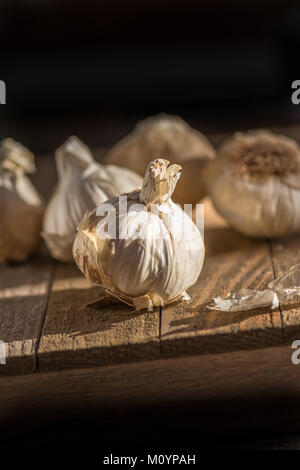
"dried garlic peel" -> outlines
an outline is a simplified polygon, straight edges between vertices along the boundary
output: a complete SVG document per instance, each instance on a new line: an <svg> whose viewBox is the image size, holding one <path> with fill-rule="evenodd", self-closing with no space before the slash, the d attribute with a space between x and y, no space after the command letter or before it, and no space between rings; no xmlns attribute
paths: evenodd
<svg viewBox="0 0 300 470"><path fill-rule="evenodd" d="M300 298L300 264L296 264L290 268L287 272L283 274L274 280L268 283L267 289L260 291L249 289L243 289L233 294L227 294L227 296L223 298L219 297L214 297L214 305L208 307L209 309L230 312L245 311L265 307L271 307L271 309L276 309L279 305L279 301L283 303L289 303L297 301L299 304Z"/></svg>
<svg viewBox="0 0 300 470"><path fill-rule="evenodd" d="M119 142L111 149L106 158L106 162L115 164L129 168L144 176L148 164L152 161L154 156L161 158L166 158L172 163L180 164L183 168L183 174L174 192L173 200L182 204L187 203L196 203L202 199L206 194L205 184L206 178L205 174L208 163L215 158L215 151L213 147L206 137L196 130L191 128L187 123L177 116L170 116L162 114L147 119L138 123L133 132Z"/></svg>
<svg viewBox="0 0 300 470"><path fill-rule="evenodd" d="M262 291L258 291L250 289L243 289L238 292L231 295L230 294L224 298L218 297L214 297L214 306L210 306L207 308L214 310L218 310L226 312L234 312L247 311L253 309L262 308L271 306L271 309L275 309L279 306L279 302L277 294L271 290L267 289Z"/></svg>
<svg viewBox="0 0 300 470"><path fill-rule="evenodd" d="M38 193L28 178L24 173L31 173L35 172L34 158L33 154L19 143L11 139L6 139L1 142L0 149L0 211L1 215L0 230L0 263L11 261L24 261L36 250L40 242L40 231L44 209L44 205Z"/></svg>
<svg viewBox="0 0 300 470"><path fill-rule="evenodd" d="M79 225L73 248L74 259L86 278L99 285L111 296L134 307L138 310L146 308L150 311L156 306L162 306L179 299L190 300L185 291L195 283L201 271L204 259L204 246L202 237L198 229L189 216L185 214L179 206L173 203L170 197L178 179L181 168L178 164L168 167L168 161L157 159L148 166L142 189L127 194L127 211L122 215L119 209L119 198L112 199L98 208L98 213L109 203L117 217L117 232L115 237L106 232L107 216L98 216L96 210L85 216Z"/></svg>
<svg viewBox="0 0 300 470"><path fill-rule="evenodd" d="M300 232L300 149L296 142L286 137L274 134L268 131L260 130L246 133L237 133L220 147L217 158L210 167L209 184L209 193L216 209L235 229L248 236L273 238Z"/></svg>
<svg viewBox="0 0 300 470"><path fill-rule="evenodd" d="M75 137L71 137L55 152L56 164L59 182L56 189L47 207L44 218L42 235L52 256L58 260L68 262L73 261L72 248L77 225L85 213L108 199L121 193L130 191L142 185L142 178L134 172L111 165L101 165L95 161L88 147Z"/></svg>

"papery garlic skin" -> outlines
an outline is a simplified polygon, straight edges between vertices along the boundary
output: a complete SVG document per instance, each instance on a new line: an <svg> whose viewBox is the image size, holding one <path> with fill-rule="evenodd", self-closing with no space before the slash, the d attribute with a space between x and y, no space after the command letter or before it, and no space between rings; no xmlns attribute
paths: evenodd
<svg viewBox="0 0 300 470"><path fill-rule="evenodd" d="M115 145L108 153L105 160L107 163L111 163L132 169L138 173L144 175L148 165L155 158L166 158L172 163L180 164L183 168L183 174L174 192L173 200L182 204L187 203L196 203L206 196L205 178L206 168L210 162L215 158L215 151L212 145L204 135L198 131L192 128L178 116L171 116L162 114L160 115L148 118L138 123L135 128L130 134Z"/></svg>
<svg viewBox="0 0 300 470"><path fill-rule="evenodd" d="M25 173L31 173L35 172L34 158L33 154L19 143L11 139L4 139L0 145L0 212L1 216L0 225L0 263L15 261L19 262L24 261L36 250L41 240L40 233L44 209L44 203Z"/></svg>
<svg viewBox="0 0 300 470"><path fill-rule="evenodd" d="M69 262L73 261L72 248L77 226L84 214L108 199L123 192L127 192L141 186L143 178L129 170L120 168L113 165L102 165L96 162L87 146L75 137L70 137L62 146L57 149L55 156L59 182L50 200L45 213L42 235L52 256L60 261Z"/></svg>
<svg viewBox="0 0 300 470"><path fill-rule="evenodd" d="M100 236L106 224L106 217L97 215L97 209L86 215L79 225L73 248L74 259L86 278L99 285L110 295L134 307L138 310L146 308L151 311L154 306L162 306L181 298L187 300L186 290L194 284L200 275L204 259L204 244L200 232L189 216L184 213L180 207L172 202L170 196L179 176L180 167L176 165L167 168L168 161L157 159L149 165L142 189L128 194L127 201L128 210L125 217L120 217L119 208L119 197L106 202L115 208L119 224L116 238L109 235ZM151 204L156 204L155 209L151 211ZM134 208L134 204L139 204L139 210ZM121 239L121 234L127 235Z"/></svg>
<svg viewBox="0 0 300 470"><path fill-rule="evenodd" d="M289 138L261 130L244 133L237 133L220 147L217 158L211 168L212 172L209 179L209 194L217 211L237 230L250 237L267 238L274 238L300 232L300 150L297 144ZM245 159L243 155L250 155Z"/></svg>
<svg viewBox="0 0 300 470"><path fill-rule="evenodd" d="M279 301L277 293L269 289L264 289L262 291L244 288L239 291L232 294L229 293L225 298L217 297L213 297L214 305L207 307L212 310L216 310L226 312L241 312L260 308L271 307L272 310L279 308Z"/></svg>

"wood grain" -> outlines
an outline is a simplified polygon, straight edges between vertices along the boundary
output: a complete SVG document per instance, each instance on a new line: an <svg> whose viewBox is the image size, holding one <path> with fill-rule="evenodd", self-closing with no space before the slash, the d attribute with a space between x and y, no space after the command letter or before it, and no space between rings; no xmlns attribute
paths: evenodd
<svg viewBox="0 0 300 470"><path fill-rule="evenodd" d="M277 277L285 273L294 265L300 262L300 238L298 234L294 236L278 240L271 242L272 250L272 257L273 259L275 276ZM293 340L300 339L300 312L299 305L288 305L281 303L280 307L283 325L284 339L287 344L291 344Z"/></svg>
<svg viewBox="0 0 300 470"><path fill-rule="evenodd" d="M35 429L43 422L46 431L50 422L60 421L64 427L68 418L76 418L73 431L83 438L88 434L90 424L96 432L97 447L107 435L107 423L119 420L119 426L114 422L111 446L119 436L120 441L136 443L135 437L145 438L147 430L154 429L154 434L165 438L176 425L183 437L185 430L194 433L194 439L200 443L201 436L222 434L234 431L240 433L254 433L299 430L300 420L299 395L300 391L299 368L291 363L291 347L281 347L258 350L172 359L67 371L63 373L55 372L2 379L0 390L0 418L6 437L11 427L14 434L24 428L31 440ZM59 435L60 427L55 424L55 435ZM82 423L79 419L90 420ZM155 424L150 429L150 421Z"/></svg>
<svg viewBox="0 0 300 470"><path fill-rule="evenodd" d="M89 283L82 275L75 265L56 263L54 277L47 314L38 352L39 360L39 367L40 371L91 366L151 359L157 359L159 355L159 310L152 313L144 312L136 312L125 304L118 303L104 306L97 309L86 307L86 304L95 301L99 298L98 288Z"/></svg>
<svg viewBox="0 0 300 470"><path fill-rule="evenodd" d="M0 339L6 343L6 365L0 365L0 376L9 374L28 373L32 372L36 367L36 352L46 311L52 272L52 262L47 255L41 253L33 258L30 262L23 264L16 264L0 267Z"/></svg>
<svg viewBox="0 0 300 470"><path fill-rule="evenodd" d="M198 281L189 291L192 300L190 304L181 303L172 305L162 310L161 347L162 355L168 357L175 355L223 352L241 349L253 349L282 344L283 339L280 315L278 310L263 309L232 313L209 310L207 306L211 304L214 296L223 296L230 292L235 292L242 288L263 289L273 278L273 268L269 248L266 242L253 240L244 237L226 226L225 222L216 214L210 202L205 199L205 236L206 256L203 270Z"/></svg>
<svg viewBox="0 0 300 470"><path fill-rule="evenodd" d="M230 229L213 209L210 202L205 200L205 230L206 260L198 283L189 290L193 302L187 306L182 303L171 305L160 312L148 313L136 313L123 304L107 305L100 309L86 308L86 304L98 299L98 289L87 283L75 266L56 263L52 273L52 261L45 251L27 264L0 268L0 338L7 343L7 365L0 368L0 375L31 371L36 368L42 371L102 365L187 355L217 353L274 346L300 338L300 314L298 308L281 306L281 312L267 309L240 313L225 313L209 310L206 306L211 303L213 297L235 291L243 287L264 288L268 282L294 264L300 251L300 244L297 237L270 243L248 239ZM54 161L52 155L36 160L39 171L35 182L45 197L49 197L55 181ZM295 136L299 129L291 127L286 133ZM50 296L48 291L53 273L54 280ZM103 152L97 151L97 158L101 160ZM216 141L221 141L223 137L219 136Z"/></svg>

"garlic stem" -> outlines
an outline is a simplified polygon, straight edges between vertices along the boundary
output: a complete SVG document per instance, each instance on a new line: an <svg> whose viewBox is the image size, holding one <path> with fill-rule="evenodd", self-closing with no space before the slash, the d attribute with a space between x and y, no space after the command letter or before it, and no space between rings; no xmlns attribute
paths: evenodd
<svg viewBox="0 0 300 470"><path fill-rule="evenodd" d="M180 177L180 172L182 168L180 165L175 164L168 167L170 161L162 159L157 159L150 163L147 169L140 194L140 201L144 203L147 206L151 204L159 204L167 202L170 198L175 188L177 182Z"/></svg>

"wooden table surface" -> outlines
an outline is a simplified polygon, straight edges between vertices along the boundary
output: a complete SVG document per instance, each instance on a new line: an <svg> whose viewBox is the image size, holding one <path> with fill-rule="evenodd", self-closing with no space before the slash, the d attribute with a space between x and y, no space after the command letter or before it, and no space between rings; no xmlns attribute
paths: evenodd
<svg viewBox="0 0 300 470"><path fill-rule="evenodd" d="M205 212L205 236L206 256L203 270L198 281L189 291L192 301L189 305L178 303L151 312L136 312L124 304L116 304L96 309L87 308L86 304L98 298L97 288L84 279L75 264L62 264L51 259L43 245L38 254L25 264L0 267L0 338L7 345L7 365L0 367L0 376L25 373L55 371L73 368L82 368L186 356L222 353L233 351L262 349L275 346L290 345L293 339L300 338L300 308L287 308L281 304L278 310L263 309L237 313L224 313L207 309L213 297L245 288L261 289L299 260L300 236L274 241L261 241L248 239L229 228L222 218L218 216L207 198L204 202ZM53 156L37 158L38 171L34 178L35 183L47 198L55 183L55 172ZM299 132L299 128L290 128L288 133L294 136ZM95 153L100 160L104 152L99 151Z"/></svg>
<svg viewBox="0 0 300 470"><path fill-rule="evenodd" d="M205 236L206 256L204 266L198 282L189 291L193 301L188 305L179 303L151 312L136 312L126 305L116 304L96 309L87 308L86 304L98 299L97 287L90 284L73 264L62 264L51 259L45 247L27 263L0 267L0 339L6 343L7 363L0 366L0 417L3 422L10 423L13 437L21 425L16 420L21 414L25 415L24 430L28 427L28 413L36 412L36 423L47 415L52 419L54 414L61 415L80 413L84 420L89 416L115 416L118 409L122 420L153 420L155 435L159 436L157 413L167 419L169 410L170 426L174 427L174 406L176 417L181 416L179 435L188 431L187 426L194 422L197 437L201 421L206 436L234 431L258 434L258 430L270 432L300 430L300 368L291 363L291 344L294 339L300 339L300 308L281 305L278 310L262 309L236 313L225 313L207 309L213 297L244 288L262 289L273 279L300 260L300 236L273 241L249 239L232 230L214 210L209 200L205 200ZM32 178L45 199L49 197L56 180L53 156L37 158L38 173ZM300 127L291 127L280 131L300 140ZM114 440L119 425L113 425L111 432ZM220 142L224 136L212 136L215 143ZM98 151L97 158L102 159L103 151ZM8 425L4 429L8 437Z"/></svg>

